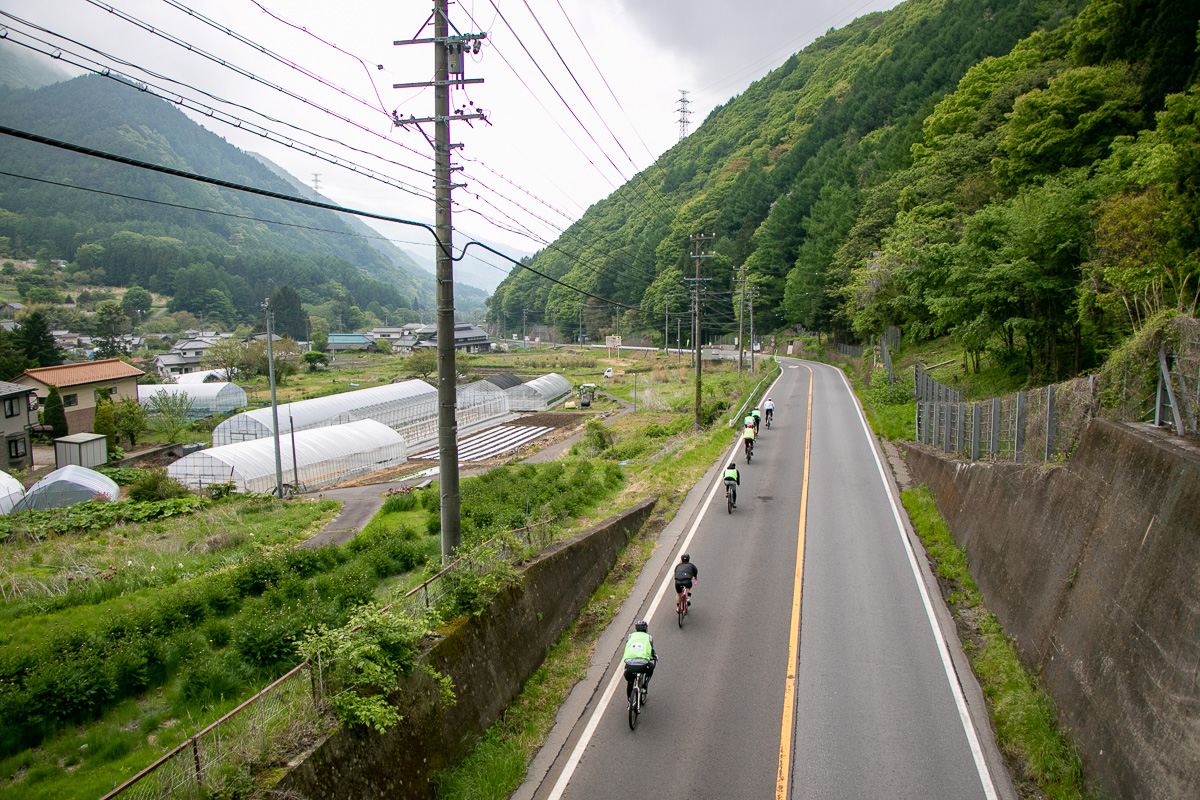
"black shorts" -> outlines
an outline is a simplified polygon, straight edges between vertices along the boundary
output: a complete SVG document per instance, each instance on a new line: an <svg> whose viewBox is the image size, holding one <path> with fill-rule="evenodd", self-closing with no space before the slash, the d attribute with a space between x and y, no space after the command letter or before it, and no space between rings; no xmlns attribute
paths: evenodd
<svg viewBox="0 0 1200 800"><path fill-rule="evenodd" d="M689 580L683 583L676 581L675 586L675 590L677 594L681 593L685 587L689 589L693 587L693 580Z"/></svg>

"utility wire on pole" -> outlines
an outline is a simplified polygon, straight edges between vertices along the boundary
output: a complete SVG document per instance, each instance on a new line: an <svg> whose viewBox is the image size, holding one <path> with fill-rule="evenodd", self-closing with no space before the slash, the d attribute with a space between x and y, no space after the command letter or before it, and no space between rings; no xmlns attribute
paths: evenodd
<svg viewBox="0 0 1200 800"><path fill-rule="evenodd" d="M754 319L753 304L755 297L755 289L752 285L748 291L750 322L750 372L752 376L755 372L755 359L754 346L755 342L754 335Z"/></svg>
<svg viewBox="0 0 1200 800"><path fill-rule="evenodd" d="M710 278L701 278L701 265L704 259L713 257L713 253L703 253L703 244L715 238L715 234L694 234L688 237L692 244L691 258L695 261L696 277L683 279L692 284L693 294L693 341L695 365L694 425L698 429L702 428L702 416L701 412L702 390L700 303L702 284L708 282Z"/></svg>
<svg viewBox="0 0 1200 800"><path fill-rule="evenodd" d="M435 178L436 290L437 318L439 482L441 499L441 547L443 563L449 561L461 545L461 525L456 410L455 332L453 278L452 175L451 150L462 145L450 143L449 126L451 121L488 120L480 109L465 113L463 109L450 110L449 89L484 81L464 78L465 55L479 50L486 33L449 35L448 0L435 0L432 19L434 38L397 41L393 44L434 44L434 81L393 85L393 89L434 87L434 117L402 119L393 113L393 123L399 127L434 122Z"/></svg>

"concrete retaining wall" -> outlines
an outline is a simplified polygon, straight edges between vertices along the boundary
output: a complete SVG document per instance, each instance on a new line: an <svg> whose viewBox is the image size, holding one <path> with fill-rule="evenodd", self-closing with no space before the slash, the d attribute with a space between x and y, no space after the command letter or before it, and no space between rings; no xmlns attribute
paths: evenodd
<svg viewBox="0 0 1200 800"><path fill-rule="evenodd" d="M549 648L577 618L587 600L607 576L620 551L650 516L656 501L651 498L547 550L521 571L521 581L500 594L484 613L469 618L428 652L425 662L453 679L457 702L449 707L438 702L432 680L416 671L400 693L403 721L384 735L362 730L339 729L327 738L304 761L287 772L276 787L279 792L291 791L307 798L387 798L391 800L431 797L437 772L457 764L517 694L543 660Z"/></svg>
<svg viewBox="0 0 1200 800"><path fill-rule="evenodd" d="M1007 464L964 464L909 442L907 460L914 479L930 487L957 543L965 549L973 575L993 613L1015 639L1029 668L1036 671L1058 704L1060 719L1080 742L1086 777L1113 798L1200 798L1200 452L1175 445L1154 433L1104 421L1093 421L1068 465L1049 468Z"/></svg>

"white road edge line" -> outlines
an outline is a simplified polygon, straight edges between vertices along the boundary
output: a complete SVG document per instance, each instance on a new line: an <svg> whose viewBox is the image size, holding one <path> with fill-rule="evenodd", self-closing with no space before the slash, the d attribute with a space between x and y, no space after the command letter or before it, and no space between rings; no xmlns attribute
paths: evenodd
<svg viewBox="0 0 1200 800"><path fill-rule="evenodd" d="M597 728L604 713L624 676L623 669L618 669L613 676L601 699L600 703L594 710L581 736L546 800L560 800L591 739ZM685 553L706 514L719 487L723 487L723 481L715 481L708 495L680 548ZM673 590L674 574L672 570L668 569L665 579L647 611L644 619L651 619L669 587ZM782 377L782 368L780 374L763 395L765 398ZM735 440L728 453L734 454L741 440Z"/></svg>
<svg viewBox="0 0 1200 800"><path fill-rule="evenodd" d="M976 729L970 715L963 692L959 684L947 643L941 631L911 543L905 530L896 499L884 468L874 436L869 427L864 413L844 373L839 371L846 389L858 409L860 422L872 451L881 480L889 499L897 529L903 542L913 574L920 592L925 611L936 641L943 666L977 770L987 800L998 800L998 794L982 750Z"/></svg>

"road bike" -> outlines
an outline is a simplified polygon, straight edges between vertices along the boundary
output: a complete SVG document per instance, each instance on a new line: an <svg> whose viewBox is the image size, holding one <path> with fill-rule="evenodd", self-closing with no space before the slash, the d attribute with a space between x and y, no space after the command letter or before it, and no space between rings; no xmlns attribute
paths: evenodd
<svg viewBox="0 0 1200 800"><path fill-rule="evenodd" d="M679 599L677 599L677 607L678 627L682 629L684 618L688 612L688 608L690 605L690 598L691 592L690 588L685 586L683 591Z"/></svg>
<svg viewBox="0 0 1200 800"><path fill-rule="evenodd" d="M773 415L772 411L768 410L765 415L766 426L768 430L771 428L772 419Z"/></svg>
<svg viewBox="0 0 1200 800"><path fill-rule="evenodd" d="M734 507L735 506L733 492L733 488L735 485L734 481L726 481L725 483L727 504L728 513L731 514Z"/></svg>
<svg viewBox="0 0 1200 800"><path fill-rule="evenodd" d="M744 439L745 445L745 449L746 459L747 463L750 463L752 459L752 453L754 444L754 440L750 439Z"/></svg>
<svg viewBox="0 0 1200 800"><path fill-rule="evenodd" d="M632 731L636 728L637 720L641 707L646 701L646 673L640 672L635 675L632 690L630 694L628 716L629 726Z"/></svg>

